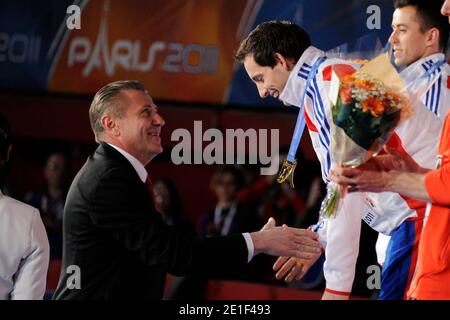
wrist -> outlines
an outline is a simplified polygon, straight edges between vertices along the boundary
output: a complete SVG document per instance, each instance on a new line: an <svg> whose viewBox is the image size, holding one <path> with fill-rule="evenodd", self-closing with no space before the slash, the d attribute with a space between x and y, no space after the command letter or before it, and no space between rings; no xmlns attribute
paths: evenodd
<svg viewBox="0 0 450 320"><path fill-rule="evenodd" d="M382 172L382 176L383 186L384 191L393 192L395 188L395 181L397 180L400 173L400 172L392 170L390 171L386 171Z"/></svg>
<svg viewBox="0 0 450 320"><path fill-rule="evenodd" d="M264 251L262 237L262 231L251 232L250 235L253 243L254 249L254 256L255 256Z"/></svg>

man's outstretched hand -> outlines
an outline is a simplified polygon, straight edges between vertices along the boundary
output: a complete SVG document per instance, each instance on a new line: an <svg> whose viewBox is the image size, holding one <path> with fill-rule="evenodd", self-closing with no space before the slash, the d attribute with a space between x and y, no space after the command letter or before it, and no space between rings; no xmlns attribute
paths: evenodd
<svg viewBox="0 0 450 320"><path fill-rule="evenodd" d="M254 246L254 254L264 253L275 256L288 256L295 257L306 260L310 260L316 257L321 251L321 246L317 239L317 234L308 230L295 228L284 226L280 227L276 227L274 218L270 218L264 227L260 231L251 233Z"/></svg>

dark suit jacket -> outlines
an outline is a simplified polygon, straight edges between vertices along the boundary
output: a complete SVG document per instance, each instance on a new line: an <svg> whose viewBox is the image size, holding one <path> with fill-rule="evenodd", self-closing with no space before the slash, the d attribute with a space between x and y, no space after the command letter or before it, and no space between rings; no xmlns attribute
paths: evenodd
<svg viewBox="0 0 450 320"><path fill-rule="evenodd" d="M159 213L155 211L152 198L131 164L117 150L102 142L94 154L90 157L74 179L69 191L64 211L64 247L62 269L58 287L54 295L54 299L162 299L166 272L176 275L184 275L194 270L210 275L220 274L231 268L240 268L245 266L248 253L243 235L239 235L198 240L190 236L176 231L164 223ZM68 268L72 265L79 266L81 273L81 288L77 289L66 284L75 284L73 270Z"/></svg>

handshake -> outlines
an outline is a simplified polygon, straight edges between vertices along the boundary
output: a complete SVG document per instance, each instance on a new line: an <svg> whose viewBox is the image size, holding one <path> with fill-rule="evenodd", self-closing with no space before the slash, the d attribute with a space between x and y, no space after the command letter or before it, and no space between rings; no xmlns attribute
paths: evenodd
<svg viewBox="0 0 450 320"><path fill-rule="evenodd" d="M254 246L254 255L264 253L275 256L279 256L273 267L276 272L276 278L280 279L284 278L286 282L290 282L294 279L299 280L304 276L311 266L315 263L322 253L323 249L318 240L317 234L309 230L294 228L284 225L280 227L276 227L274 218L270 218L261 230L250 234L252 238Z"/></svg>

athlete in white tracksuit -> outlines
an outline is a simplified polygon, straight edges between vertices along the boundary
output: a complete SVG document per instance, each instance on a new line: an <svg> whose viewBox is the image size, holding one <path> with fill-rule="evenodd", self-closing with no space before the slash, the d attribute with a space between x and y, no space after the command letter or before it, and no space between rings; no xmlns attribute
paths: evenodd
<svg viewBox="0 0 450 320"><path fill-rule="evenodd" d="M326 290L335 294L349 295L352 287L359 246L361 217L373 228L378 231L392 236L388 250L380 249L386 256L383 268L382 288L381 297L386 298L402 298L409 285L415 266L417 245L425 212L425 204L410 200L393 193L368 194L350 193L343 199L340 211L335 218L321 219L314 228L319 233L321 242L325 248L326 260L324 266L324 272L326 280ZM450 67L446 63L441 64L444 58L443 54L436 54L422 59L411 65L400 74L414 94L414 100L424 102L414 104L414 114L411 118L399 125L388 144L400 151L408 153L420 166L434 168L443 117L449 108L448 90L446 89ZM305 89L307 89L306 97L303 110L313 146L322 167L322 176L325 182L329 181L328 174L333 165L330 153L330 121L328 93L331 68L335 65L356 70L360 65L347 61L326 57L325 53L313 47L309 47L301 56L291 73L284 89L279 97L283 102L301 107L300 103ZM313 73L306 88L307 78L312 69Z"/></svg>
<svg viewBox="0 0 450 320"><path fill-rule="evenodd" d="M249 77L255 84L262 99L269 96L278 98L286 103L302 108L314 148L322 168L322 175L325 182L329 181L329 172L333 165L330 153L330 107L328 99L332 65L340 65L338 69L352 72L361 66L351 62L326 57L325 53L313 47L307 33L299 26L286 21L272 21L259 24L241 43L235 56L236 60L242 62ZM386 254L384 278L392 281L382 281L382 295L389 299L394 292L402 298L414 269L414 244L417 244L421 225L413 220L423 221L424 204L410 201L394 194L377 196L352 193L343 198L341 209L336 218L322 220L313 228L320 233L320 239L325 247L326 259L324 269L328 291L323 298L331 298L333 294L348 295L352 287L360 235L361 217L377 230L393 235L388 250L381 250ZM447 39L444 27L441 35L432 29L423 34L415 16L415 8L409 5L405 8L396 10L393 17L393 33L391 37L396 62L409 66L402 74L412 94L416 95L415 115L399 127L388 145L411 156L422 166L433 168L442 118L449 106L446 88L448 84L448 65L444 63L442 54L431 55L436 52L437 39L440 47L446 47L441 39ZM304 270L298 266L310 263L293 258L287 260L284 256L278 260L275 267L281 275L289 272L290 279ZM401 269L401 281L388 273ZM298 138L302 122L301 118L295 131ZM411 32L407 32L405 23L410 24ZM383 206L385 201L391 203L387 208ZM292 147L296 145L299 139L294 139ZM293 157L294 150L290 150L289 157ZM430 47L429 38L435 40ZM431 7L427 1L425 8ZM425 56L425 60L415 61Z"/></svg>

